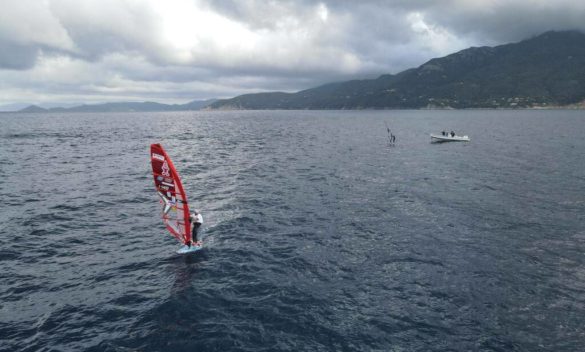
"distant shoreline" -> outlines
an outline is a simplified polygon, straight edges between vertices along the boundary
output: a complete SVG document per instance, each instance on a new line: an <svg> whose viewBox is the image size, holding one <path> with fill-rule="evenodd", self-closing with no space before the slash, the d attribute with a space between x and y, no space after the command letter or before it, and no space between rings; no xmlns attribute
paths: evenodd
<svg viewBox="0 0 585 352"><path fill-rule="evenodd" d="M0 111L0 114L11 114L26 115L35 114L39 115L62 114L76 114L115 113L158 113L162 112L166 113L179 112L216 112L239 111L482 111L507 111L516 110L520 111L529 110L585 110L585 106L572 106L541 107L495 108L410 108L371 108L349 109L234 109L221 108L219 109L211 109L207 108L198 110L181 110L163 111L159 110L147 111L41 111L37 112L21 111Z"/></svg>

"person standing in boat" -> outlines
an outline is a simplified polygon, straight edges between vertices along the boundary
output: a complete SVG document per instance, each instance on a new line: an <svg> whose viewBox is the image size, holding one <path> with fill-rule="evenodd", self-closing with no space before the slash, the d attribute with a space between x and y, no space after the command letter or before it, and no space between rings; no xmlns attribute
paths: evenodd
<svg viewBox="0 0 585 352"><path fill-rule="evenodd" d="M450 132L451 137L454 137L455 136L455 132L453 131Z"/></svg>
<svg viewBox="0 0 585 352"><path fill-rule="evenodd" d="M203 223L203 219L202 216L199 211L195 209L193 213L191 214L189 219L190 219L192 226L192 236L191 241L188 245L189 247L192 245L197 246L201 246L201 242L198 239L198 233L200 228Z"/></svg>

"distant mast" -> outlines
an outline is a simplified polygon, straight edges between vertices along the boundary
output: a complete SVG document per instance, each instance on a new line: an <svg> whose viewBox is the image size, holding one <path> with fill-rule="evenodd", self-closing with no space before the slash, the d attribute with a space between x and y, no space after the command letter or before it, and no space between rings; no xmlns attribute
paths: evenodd
<svg viewBox="0 0 585 352"><path fill-rule="evenodd" d="M390 129L387 123L385 121L385 125L387 130L388 136L387 135L388 139L389 145L393 145L395 142L396 137L392 134Z"/></svg>

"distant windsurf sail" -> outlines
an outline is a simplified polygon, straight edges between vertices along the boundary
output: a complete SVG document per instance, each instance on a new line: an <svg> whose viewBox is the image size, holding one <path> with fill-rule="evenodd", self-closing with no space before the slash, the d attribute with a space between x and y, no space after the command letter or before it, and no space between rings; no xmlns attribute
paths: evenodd
<svg viewBox="0 0 585 352"><path fill-rule="evenodd" d="M160 144L152 144L150 149L153 174L156 189L163 206L161 213L163 221L170 233L182 243L186 244L191 241L191 228L189 220L190 213L186 195L183 188L180 178L171 160Z"/></svg>

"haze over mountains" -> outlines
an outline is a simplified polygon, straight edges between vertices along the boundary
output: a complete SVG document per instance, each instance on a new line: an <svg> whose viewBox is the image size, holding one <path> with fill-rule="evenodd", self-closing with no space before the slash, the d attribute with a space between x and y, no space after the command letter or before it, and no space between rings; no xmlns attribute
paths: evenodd
<svg viewBox="0 0 585 352"><path fill-rule="evenodd" d="M375 79L355 80L328 84L294 93L272 92L242 95L230 99L195 101L185 104L164 104L153 102L130 102L83 105L67 108L43 108L32 105L18 112L77 112L182 111L206 109L375 109L466 108L536 108L574 106L585 106L585 34L577 31L551 31L520 42L492 47L472 47L444 57L432 59L419 67L406 70L395 75L385 74Z"/></svg>
<svg viewBox="0 0 585 352"><path fill-rule="evenodd" d="M206 107L216 101L218 99L210 99L208 100L197 100L184 104L165 104L153 102L124 102L108 103L89 105L81 105L68 108L56 107L47 109L34 105L32 105L18 111L18 112L29 113L56 112L149 112L172 111L186 111L199 110Z"/></svg>

